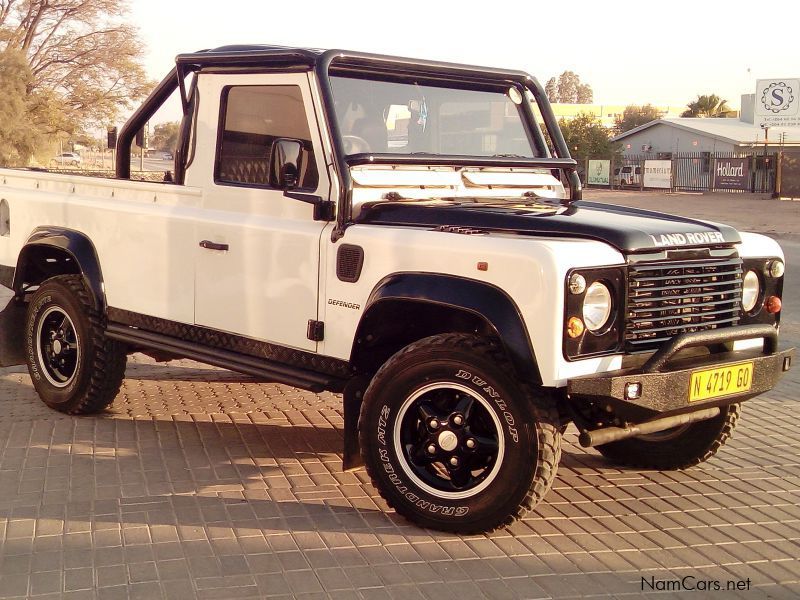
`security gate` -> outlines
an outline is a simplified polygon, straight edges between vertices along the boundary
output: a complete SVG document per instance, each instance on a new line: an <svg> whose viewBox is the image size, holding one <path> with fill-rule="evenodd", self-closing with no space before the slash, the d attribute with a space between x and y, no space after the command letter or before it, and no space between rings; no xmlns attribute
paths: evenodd
<svg viewBox="0 0 800 600"><path fill-rule="evenodd" d="M778 186L776 192L782 197L800 198L800 152L783 152L781 158L779 169L780 176Z"/></svg>

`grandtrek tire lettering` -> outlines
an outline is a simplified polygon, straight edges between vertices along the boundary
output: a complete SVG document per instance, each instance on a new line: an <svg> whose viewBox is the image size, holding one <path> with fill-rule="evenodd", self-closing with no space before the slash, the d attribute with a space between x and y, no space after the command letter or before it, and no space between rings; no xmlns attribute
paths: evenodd
<svg viewBox="0 0 800 600"><path fill-rule="evenodd" d="M361 452L374 486L398 513L426 526L463 533L490 530L508 524L534 506L551 486L560 454L560 429L553 399L547 394L528 387L514 376L514 371L501 349L491 341L469 334L444 334L423 339L394 354L375 375L365 395L360 417Z"/></svg>
<svg viewBox="0 0 800 600"><path fill-rule="evenodd" d="M43 378L35 357L36 353L34 339L35 319L28 319L26 326L26 342L29 372L34 380L39 381ZM31 306L29 310L33 310L33 313L38 313L42 307L52 301L51 296L47 295L42 297Z"/></svg>

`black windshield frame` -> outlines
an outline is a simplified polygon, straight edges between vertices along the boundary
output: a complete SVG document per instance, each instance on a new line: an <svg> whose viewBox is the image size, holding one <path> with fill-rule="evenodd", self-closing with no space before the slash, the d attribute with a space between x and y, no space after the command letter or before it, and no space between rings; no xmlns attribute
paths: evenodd
<svg viewBox="0 0 800 600"><path fill-rule="evenodd" d="M369 73L332 71L329 76L335 102L334 116L343 135L348 132L345 122L353 120L351 103L358 105L363 121L370 121L373 135L379 124L378 117L383 111L383 119L387 117L385 104L407 99L420 105L419 111L411 122L425 118L434 127L425 129L424 124L416 129L415 145L411 137L411 125L408 133L407 144L416 146L410 151L405 151L405 147L389 145L385 150L375 149L367 153L384 153L402 157L417 154L429 156L469 156L486 158L513 157L528 159L549 157L547 145L537 123L530 127L523 106L524 91L518 86L512 86L518 95L518 101L511 100L509 87L501 82L479 84L425 79L418 77L409 78L407 74L391 77L384 74L374 75ZM495 135L496 151L454 152L440 149L447 135L442 122L442 107L452 100L490 107L489 103L504 102L504 130L483 132ZM476 112L469 115L461 115L456 122L460 125L475 126L475 123L463 123L464 119L475 118ZM525 147L511 148L514 138ZM359 153L352 152L345 155L348 160ZM461 128L460 135L468 134L467 128ZM381 147L387 140L379 140L374 136ZM508 113L513 109L513 117Z"/></svg>
<svg viewBox="0 0 800 600"><path fill-rule="evenodd" d="M358 164L439 164L454 165L538 167L557 169L569 183L570 193L569 201L580 200L582 193L582 186L576 170L576 163L571 156L543 88L536 79L524 72L470 66L337 50L330 50L321 54L314 68L320 90L327 126L333 142L333 161L343 187L340 194L336 228L333 234L333 240L340 238L352 220L352 194L353 184L348 167ZM333 75L357 76L375 78L384 77L388 80L427 83L442 85L449 83L467 84L476 89L502 90L515 86L526 100L529 92L537 104L556 155L553 157L538 125L530 102L524 100L521 105L524 116L523 122L533 148L540 154L541 158L525 159L512 158L429 155L364 154L348 156L344 150L342 135L337 120L331 79Z"/></svg>

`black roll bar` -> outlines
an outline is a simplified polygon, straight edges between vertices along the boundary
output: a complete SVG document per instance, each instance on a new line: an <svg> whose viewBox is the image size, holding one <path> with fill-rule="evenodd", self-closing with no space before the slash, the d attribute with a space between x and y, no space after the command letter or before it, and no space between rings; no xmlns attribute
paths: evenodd
<svg viewBox="0 0 800 600"><path fill-rule="evenodd" d="M187 74L209 67L246 69L272 67L313 69L319 85L326 123L332 139L332 162L342 184L338 205L337 222L333 237L338 240L352 219L352 181L347 165L388 162L388 157L374 154L370 161L361 156L348 157L344 151L341 132L337 122L330 76L332 69L348 70L413 77L490 84L506 83L524 91L530 91L537 103L555 151L555 157L551 157L528 101L522 103L527 133L543 157L531 159L513 159L495 158L488 161L479 157L427 157L421 162L459 165L469 158L470 164L550 168L561 170L566 174L570 189L570 201L579 200L583 192L576 168L544 90L536 79L523 71L471 66L452 63L340 50L317 51L308 49L271 46L228 46L216 49L177 55L176 66L157 86L121 129L117 143L116 178L130 179L130 146L136 134L176 89L180 89L185 117L189 107L184 81ZM415 158L398 156L391 156L395 162L414 164Z"/></svg>
<svg viewBox="0 0 800 600"><path fill-rule="evenodd" d="M157 86L123 126L119 133L116 146L117 160L115 174L117 179L130 179L130 148L138 130L143 128L155 111L166 101L179 85L177 67L172 69L169 73Z"/></svg>

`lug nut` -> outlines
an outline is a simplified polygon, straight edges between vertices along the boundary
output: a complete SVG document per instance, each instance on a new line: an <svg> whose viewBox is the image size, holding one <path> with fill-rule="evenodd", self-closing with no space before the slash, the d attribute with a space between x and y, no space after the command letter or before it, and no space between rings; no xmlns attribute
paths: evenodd
<svg viewBox="0 0 800 600"><path fill-rule="evenodd" d="M439 428L440 424L438 420L436 419L431 419L431 421L429 423L429 427L434 430Z"/></svg>
<svg viewBox="0 0 800 600"><path fill-rule="evenodd" d="M451 458L449 462L453 467L457 467L459 465L459 461L457 457L455 457L455 456Z"/></svg>
<svg viewBox="0 0 800 600"><path fill-rule="evenodd" d="M463 418L461 415L457 415L453 417L453 422L455 425L459 425L459 426L463 424Z"/></svg>
<svg viewBox="0 0 800 600"><path fill-rule="evenodd" d="M475 440L471 438L466 441L466 446L471 449L474 449L476 445Z"/></svg>
<svg viewBox="0 0 800 600"><path fill-rule="evenodd" d="M434 454L436 451L436 446L432 444L428 446L427 450L430 454Z"/></svg>

